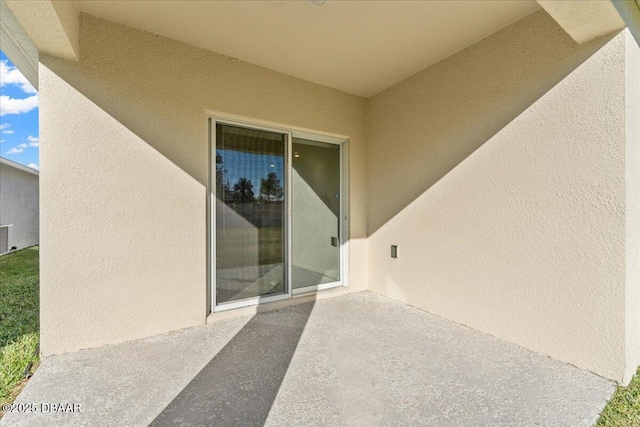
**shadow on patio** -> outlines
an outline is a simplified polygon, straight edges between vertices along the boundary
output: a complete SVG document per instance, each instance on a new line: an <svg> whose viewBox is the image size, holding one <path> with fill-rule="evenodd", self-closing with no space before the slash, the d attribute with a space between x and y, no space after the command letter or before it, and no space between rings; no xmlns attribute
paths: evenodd
<svg viewBox="0 0 640 427"><path fill-rule="evenodd" d="M313 302L282 311L276 316L255 315L171 402L156 418L150 425L154 426L175 425L229 425L260 426L264 425L313 308Z"/></svg>
<svg viewBox="0 0 640 427"><path fill-rule="evenodd" d="M592 374L367 291L242 317L140 340L46 358L16 403L37 402L80 403L81 413L9 413L2 421L2 426L75 425L89 426L156 425L274 426L291 425L405 425L454 426L503 425L515 426L548 425L591 426L613 390L612 382Z"/></svg>

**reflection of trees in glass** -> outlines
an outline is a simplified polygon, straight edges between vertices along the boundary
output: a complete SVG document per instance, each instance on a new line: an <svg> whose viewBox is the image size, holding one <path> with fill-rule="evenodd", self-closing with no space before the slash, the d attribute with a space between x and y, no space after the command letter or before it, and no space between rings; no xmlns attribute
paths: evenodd
<svg viewBox="0 0 640 427"><path fill-rule="evenodd" d="M253 185L250 179L244 178L239 178L238 182L234 186L234 190L235 196L237 203L250 203L255 201L255 196L253 190Z"/></svg>
<svg viewBox="0 0 640 427"><path fill-rule="evenodd" d="M225 176L224 178L225 170L223 164L223 160L221 155L216 153L216 193L217 197L223 200L226 199L229 192L229 186L228 179L225 184Z"/></svg>
<svg viewBox="0 0 640 427"><path fill-rule="evenodd" d="M283 190L279 180L275 172L270 172L265 180L265 178L261 179L260 191L261 195L266 196L266 201L269 202L272 200L272 195L275 201L283 197Z"/></svg>

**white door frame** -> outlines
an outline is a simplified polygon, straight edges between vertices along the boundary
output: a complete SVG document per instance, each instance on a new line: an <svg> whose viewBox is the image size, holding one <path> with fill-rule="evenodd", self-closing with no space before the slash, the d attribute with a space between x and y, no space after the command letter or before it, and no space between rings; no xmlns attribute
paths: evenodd
<svg viewBox="0 0 640 427"><path fill-rule="evenodd" d="M332 282L309 286L302 288L292 289L292 293L296 295L344 286L345 270L346 263L345 256L346 251L344 243L349 239L345 239L346 210L345 201L346 196L345 188L344 153L346 146L346 140L307 132L297 131L292 131L292 138L298 138L313 141L337 145L340 147L339 154L339 171L340 175L339 179L340 197L339 222L339 272L340 280ZM289 169L292 169L292 162L290 162Z"/></svg>
<svg viewBox="0 0 640 427"><path fill-rule="evenodd" d="M348 226L347 215L348 209L347 150L348 138L333 136L318 132L298 130L292 127L259 123L249 119L228 118L222 114L211 114L208 118L208 134L209 138L207 194L207 257L208 261L207 276L207 288L209 312L218 312L292 298L293 295L308 293L341 286L347 286L348 262ZM216 148L216 127L218 123L281 134L285 137L285 252L285 292L280 294L254 297L223 303L218 305L216 299L215 284L216 260L216 242L215 165L214 156ZM339 238L340 262L340 281L312 286L293 290L291 279L292 261L292 240L291 231L292 209L291 203L292 191L292 146L294 137L315 141L340 145L340 234Z"/></svg>

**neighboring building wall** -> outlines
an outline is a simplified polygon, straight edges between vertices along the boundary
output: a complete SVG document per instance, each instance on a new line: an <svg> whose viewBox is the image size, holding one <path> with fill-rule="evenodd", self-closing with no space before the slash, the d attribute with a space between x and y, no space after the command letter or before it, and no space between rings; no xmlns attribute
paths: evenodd
<svg viewBox="0 0 640 427"><path fill-rule="evenodd" d="M0 225L13 224L9 229L9 248L15 246L19 249L39 244L39 179L38 174L21 170L5 163L0 163Z"/></svg>
<svg viewBox="0 0 640 427"><path fill-rule="evenodd" d="M207 298L206 269L206 236L207 124L205 108L318 131L350 136L350 290L367 288L366 211L366 100L172 40L82 14L80 43L81 57L77 63L42 56L40 65L41 161L47 167L42 175L41 304L41 351L45 355L154 335L165 331L205 323Z"/></svg>
<svg viewBox="0 0 640 427"><path fill-rule="evenodd" d="M631 213L626 207L627 190L637 195L638 189L625 188L625 156L627 147L639 145L625 134L625 32L578 46L543 10L527 17L372 98L369 104L369 274L371 290L615 380L627 380L625 308L625 273L640 266L637 258L625 266L625 221ZM399 244L399 259L389 258L389 246Z"/></svg>

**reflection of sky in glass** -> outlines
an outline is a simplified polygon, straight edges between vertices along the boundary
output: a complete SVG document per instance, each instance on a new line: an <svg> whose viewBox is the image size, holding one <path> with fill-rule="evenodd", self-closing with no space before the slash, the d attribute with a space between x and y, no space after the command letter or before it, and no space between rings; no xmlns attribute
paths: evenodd
<svg viewBox="0 0 640 427"><path fill-rule="evenodd" d="M223 150L217 149L216 154L222 156L223 162L225 184L228 180L231 190L233 186L240 178L246 178L252 181L255 196L258 197L260 188L261 179L266 179L269 172L275 172L280 180L280 184L284 189L284 160L283 156L250 153L227 149Z"/></svg>

